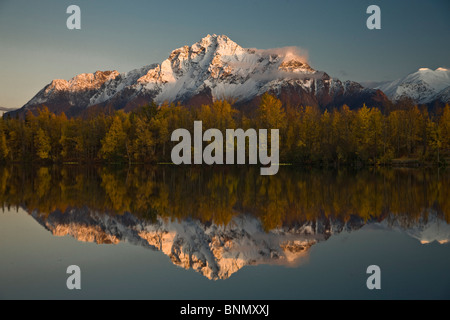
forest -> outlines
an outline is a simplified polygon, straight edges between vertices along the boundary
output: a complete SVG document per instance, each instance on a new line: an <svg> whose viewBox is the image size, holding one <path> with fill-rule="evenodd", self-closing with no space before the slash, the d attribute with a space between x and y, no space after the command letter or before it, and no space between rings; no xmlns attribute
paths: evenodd
<svg viewBox="0 0 450 320"><path fill-rule="evenodd" d="M175 129L186 128L192 133L194 120L202 120L204 129L217 128L223 132L227 129L279 129L280 139L280 163L323 166L406 165L446 165L450 159L450 105L429 113L427 106L420 107L416 105L396 106L387 111L365 105L361 108L352 110L347 105L327 111L312 106L297 107L285 106L274 96L266 94L261 97L259 106L251 112L238 109L226 100L218 100L211 104L198 107L168 104L158 105L151 103L128 113L121 110L107 113L100 113L86 117L69 118L63 113L59 115L52 113L44 106L36 113L28 112L24 119L5 116L0 121L0 162L11 163L117 163L128 164L149 163L171 163L170 150L176 143L171 141L171 134Z"/></svg>

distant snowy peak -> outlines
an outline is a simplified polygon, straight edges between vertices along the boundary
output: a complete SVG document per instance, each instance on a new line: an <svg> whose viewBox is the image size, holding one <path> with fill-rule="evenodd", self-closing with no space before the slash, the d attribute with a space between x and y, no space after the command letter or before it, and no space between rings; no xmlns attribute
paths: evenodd
<svg viewBox="0 0 450 320"><path fill-rule="evenodd" d="M429 103L434 101L437 99L444 103L449 101L449 96L445 94L450 86L450 70L442 67L433 70L426 68L421 68L417 71L397 80L380 85L376 88L381 90L392 100L397 101L403 98L409 98L418 103Z"/></svg>

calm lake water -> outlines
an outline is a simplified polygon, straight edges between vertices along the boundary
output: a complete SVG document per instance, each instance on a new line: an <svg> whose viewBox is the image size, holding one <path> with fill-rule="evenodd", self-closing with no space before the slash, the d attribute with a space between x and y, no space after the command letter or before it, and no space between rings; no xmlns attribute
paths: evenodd
<svg viewBox="0 0 450 320"><path fill-rule="evenodd" d="M450 299L450 171L406 169L352 170L317 170L282 166L276 176L260 176L258 167L222 168L177 167L168 165L149 167L134 166L125 168L73 166L46 167L0 167L0 255L0 299L290 299ZM366 268L371 265L379 265L381 272L381 290L368 290ZM67 268L72 264L81 268L81 290L67 290Z"/></svg>

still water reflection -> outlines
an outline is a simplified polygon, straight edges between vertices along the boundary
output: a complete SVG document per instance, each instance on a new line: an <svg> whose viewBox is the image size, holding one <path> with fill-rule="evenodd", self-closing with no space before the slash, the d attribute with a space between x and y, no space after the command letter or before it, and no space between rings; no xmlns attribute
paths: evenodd
<svg viewBox="0 0 450 320"><path fill-rule="evenodd" d="M228 279L246 266L300 266L309 260L309 253L314 246L340 234L350 234L363 228L400 232L424 246L431 243L447 248L450 237L450 176L448 172L399 169L348 171L305 170L283 166L276 176L261 176L258 168L185 168L161 165L154 167L135 166L128 168L71 166L27 168L17 166L0 167L0 201L7 212L20 207L54 236L69 236L83 242L102 244L116 244L125 243L165 254L175 266L194 270L209 280ZM449 265L449 255L435 258Z"/></svg>

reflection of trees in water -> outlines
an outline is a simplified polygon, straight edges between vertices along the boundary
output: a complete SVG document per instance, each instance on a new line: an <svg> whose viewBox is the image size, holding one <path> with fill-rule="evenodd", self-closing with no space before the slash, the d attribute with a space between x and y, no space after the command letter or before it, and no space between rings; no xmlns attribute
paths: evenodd
<svg viewBox="0 0 450 320"><path fill-rule="evenodd" d="M313 171L290 167L282 167L276 176L260 176L258 167L178 167L162 166L136 166L124 168L84 166L59 166L34 168L14 166L0 167L0 201L8 206L23 206L30 211L36 209L45 215L58 209L64 212L66 208L87 206L98 211L119 214L130 212L139 217L153 220L158 216L172 218L194 218L204 222L227 224L236 214L249 213L260 218L265 229L269 230L281 225L290 225L322 217L334 217L347 221L355 215L365 219L383 219L389 212L407 216L406 220L417 219L428 208L433 208L449 222L450 218L450 175L446 171L438 176L436 170L398 170L390 169L357 171Z"/></svg>

